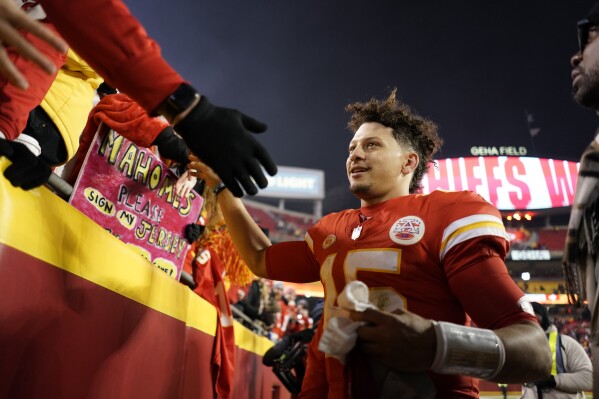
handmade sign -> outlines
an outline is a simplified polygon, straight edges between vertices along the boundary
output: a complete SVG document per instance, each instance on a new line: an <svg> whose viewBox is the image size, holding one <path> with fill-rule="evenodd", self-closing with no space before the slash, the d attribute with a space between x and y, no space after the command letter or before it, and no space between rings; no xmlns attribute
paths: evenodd
<svg viewBox="0 0 599 399"><path fill-rule="evenodd" d="M69 202L89 217L125 243L133 247L143 256L173 278L179 279L186 253L189 247L184 234L186 224L196 223L200 213L203 201L202 197L192 190L186 197L178 197L173 189L178 177L149 149L139 147L112 130L99 128L97 133L84 161Z"/></svg>

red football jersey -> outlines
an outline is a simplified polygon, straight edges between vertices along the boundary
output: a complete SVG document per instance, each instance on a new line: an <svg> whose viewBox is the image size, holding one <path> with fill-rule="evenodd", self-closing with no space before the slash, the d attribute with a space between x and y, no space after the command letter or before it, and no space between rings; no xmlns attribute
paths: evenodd
<svg viewBox="0 0 599 399"><path fill-rule="evenodd" d="M218 255L212 248L200 248L197 241L193 246L194 251L198 250L197 255L192 250L191 270L194 280L197 285L194 291L216 308L218 317L217 328L215 334L213 356L213 367L216 395L220 398L226 399L230 398L233 384L235 359L235 342L233 325L234 321L227 295L223 278L225 271L225 267Z"/></svg>
<svg viewBox="0 0 599 399"><path fill-rule="evenodd" d="M289 243L273 245L267 253L267 269L271 279L302 282L321 280L325 291L325 307L323 321L309 351L308 369L304 382L305 397L322 394L342 398L346 393L348 371L335 359L326 357L324 365L317 366L326 356L316 350L322 328L328 320L327 308L336 304L336 298L348 281L361 280L370 288L370 301L380 309L389 311L401 307L426 318L469 326L471 316L478 327L494 329L525 320L535 321L535 317L523 311L518 301L524 295L510 277L503 261L510 245L499 212L479 195L468 191L456 192L436 191L428 195L411 195L399 197L372 206L338 212L326 216L307 232L305 243L295 244ZM478 397L478 380L464 376L429 374L436 386L438 397Z"/></svg>

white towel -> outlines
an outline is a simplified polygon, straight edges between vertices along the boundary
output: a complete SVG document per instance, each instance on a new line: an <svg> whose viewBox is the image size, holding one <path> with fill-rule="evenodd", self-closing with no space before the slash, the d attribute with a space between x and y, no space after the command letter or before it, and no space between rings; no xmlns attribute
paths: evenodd
<svg viewBox="0 0 599 399"><path fill-rule="evenodd" d="M360 281L352 281L346 285L344 289L337 298L339 307L330 309L334 315L329 319L319 342L318 349L323 352L338 359L345 365L346 355L352 350L355 345L357 338L357 329L365 323L361 322L355 322L349 318L349 310L361 312L369 308L376 308L369 300L369 293L367 285Z"/></svg>

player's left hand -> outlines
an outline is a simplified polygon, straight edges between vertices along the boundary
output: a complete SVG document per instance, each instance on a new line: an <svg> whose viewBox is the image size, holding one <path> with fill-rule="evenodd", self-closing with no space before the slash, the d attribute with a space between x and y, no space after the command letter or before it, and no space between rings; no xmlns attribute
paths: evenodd
<svg viewBox="0 0 599 399"><path fill-rule="evenodd" d="M436 343L436 336L432 320L426 319L408 311L400 309L392 313L382 311L374 309L368 309L363 312L350 311L351 320L368 323L357 330L358 338L358 349L394 371L399 372L405 371L412 372L418 372L428 370L431 366L435 357Z"/></svg>

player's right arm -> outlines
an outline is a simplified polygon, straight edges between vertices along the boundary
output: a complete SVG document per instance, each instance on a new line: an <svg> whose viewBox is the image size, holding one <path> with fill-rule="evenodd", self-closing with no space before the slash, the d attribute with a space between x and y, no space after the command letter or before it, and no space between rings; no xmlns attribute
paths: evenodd
<svg viewBox="0 0 599 399"><path fill-rule="evenodd" d="M225 189L218 194L218 202L222 213L227 225L227 229L239 253L244 261L255 275L265 278L269 278L266 267L266 250L273 245L269 239L254 221L239 198L235 197L228 189ZM215 187L214 182L210 182L206 180L208 187Z"/></svg>
<svg viewBox="0 0 599 399"><path fill-rule="evenodd" d="M216 193L219 206L231 238L241 257L253 273L260 277L271 279L303 283L318 281L320 277L320 266L309 246L305 241L294 241L278 243L274 245L252 218L240 199L235 196L226 188ZM207 186L214 190L222 182L217 174L208 166L192 155L187 167L191 175L204 179Z"/></svg>
<svg viewBox="0 0 599 399"><path fill-rule="evenodd" d="M214 191L221 183L219 176L208 166L196 157L191 154L189 163L187 166L190 174L202 179L206 182L206 186L216 194L220 210L227 225L227 229L241 257L253 273L259 277L268 278L266 266L266 258L265 254L267 249L272 246L272 243L259 226L255 222L239 198L235 197L228 189Z"/></svg>

